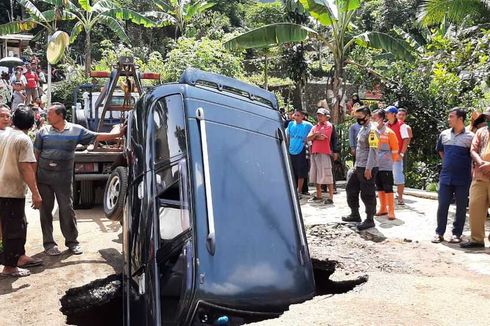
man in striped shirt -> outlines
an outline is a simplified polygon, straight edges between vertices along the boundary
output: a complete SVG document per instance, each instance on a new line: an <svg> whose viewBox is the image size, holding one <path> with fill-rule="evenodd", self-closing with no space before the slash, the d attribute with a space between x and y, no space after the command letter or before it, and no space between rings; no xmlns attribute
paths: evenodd
<svg viewBox="0 0 490 326"><path fill-rule="evenodd" d="M34 144L36 157L38 161L37 172L37 182L43 201L40 211L40 215L43 238L44 251L49 255L55 256L61 253L53 237L52 214L55 196L58 203L61 230L65 239L65 244L73 254L81 254L82 252L77 239L78 233L75 213L73 207L73 199L72 184L74 161L74 154L77 144L83 144L87 145L95 141L105 141L115 139L123 134L124 130L115 129L110 133L95 133L79 125L70 123L65 120L67 112L65 106L60 103L53 103L47 112L47 118L50 125L43 127L36 136Z"/></svg>

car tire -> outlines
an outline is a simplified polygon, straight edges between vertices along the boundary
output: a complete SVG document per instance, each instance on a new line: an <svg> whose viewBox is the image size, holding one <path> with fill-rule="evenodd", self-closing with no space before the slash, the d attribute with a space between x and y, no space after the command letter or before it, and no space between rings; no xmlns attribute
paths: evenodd
<svg viewBox="0 0 490 326"><path fill-rule="evenodd" d="M104 212L107 218L114 221L121 221L123 216L125 201L128 185L127 168L120 166L113 170L106 184L103 203L104 203Z"/></svg>

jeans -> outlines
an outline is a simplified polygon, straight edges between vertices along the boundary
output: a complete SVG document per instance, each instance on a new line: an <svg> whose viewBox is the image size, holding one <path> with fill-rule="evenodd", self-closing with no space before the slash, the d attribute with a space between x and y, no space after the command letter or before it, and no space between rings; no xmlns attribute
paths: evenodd
<svg viewBox="0 0 490 326"><path fill-rule="evenodd" d="M405 183L404 169L403 160L397 160L399 161L394 161L393 166L393 170L394 184L397 185L404 185Z"/></svg>
<svg viewBox="0 0 490 326"><path fill-rule="evenodd" d="M448 185L439 183L438 203L439 202L437 213L437 224L436 233L441 236L443 236L446 230L448 211L451 202L454 194L456 201L456 213L453 225L452 233L458 237L462 235L466 217L466 209L468 205L469 185Z"/></svg>

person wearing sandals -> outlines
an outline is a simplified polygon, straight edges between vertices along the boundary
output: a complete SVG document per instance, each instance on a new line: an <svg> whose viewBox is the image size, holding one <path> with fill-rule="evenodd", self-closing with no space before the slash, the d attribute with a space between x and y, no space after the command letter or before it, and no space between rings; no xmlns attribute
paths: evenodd
<svg viewBox="0 0 490 326"><path fill-rule="evenodd" d="M331 156L332 154L335 161L338 159L337 148L337 136L333 124L329 122L330 114L329 110L322 108L317 108L317 115L318 123L311 130L308 136L308 140L312 142L311 151L310 164L311 164L309 176L310 181L316 184L316 194L308 201L311 203L322 203L322 185L327 185L329 194L327 199L323 202L326 204L333 204L334 185Z"/></svg>
<svg viewBox="0 0 490 326"><path fill-rule="evenodd" d="M115 129L110 133L95 133L79 125L70 123L66 121L67 110L63 104L55 102L47 109L47 118L50 125L42 127L36 135L34 146L36 156L38 160L37 179L40 192L44 200L40 210L40 217L45 253L51 256L61 255L61 253L53 237L53 210L55 197L58 203L60 227L65 240L65 244L72 253L78 255L83 253L78 241L78 233L76 217L73 207L73 193L72 186L75 148L79 143L87 145L95 141L101 141L114 140L123 134L124 129Z"/></svg>
<svg viewBox="0 0 490 326"><path fill-rule="evenodd" d="M393 168L394 183L397 187L398 205L404 205L403 195L404 191L405 178L404 173L404 156L410 142L410 138L409 129L405 126L403 121L397 118L398 113L398 108L394 106L388 106L385 110L386 116L388 121L387 125L390 129L394 131L396 136L398 140L399 154L399 158L394 161Z"/></svg>
<svg viewBox="0 0 490 326"><path fill-rule="evenodd" d="M357 230L364 230L375 226L374 220L374 216L376 212L376 201L375 182L378 164L378 151L379 139L375 127L370 123L371 116L371 112L369 108L365 107L361 107L356 110L355 114L357 121L362 127L358 134L355 169L348 181L346 186L347 200L348 205L351 211L350 215L342 217L342 220L346 222L361 222L361 218L359 212L359 194L365 206L366 219L357 225Z"/></svg>
<svg viewBox="0 0 490 326"><path fill-rule="evenodd" d="M303 184L308 175L308 163L306 155L307 145L307 137L313 126L310 122L304 121L305 113L300 110L295 110L293 117L294 120L290 122L286 130L289 144L289 152L293 169L293 172L297 182L298 195L301 195L303 188Z"/></svg>
<svg viewBox="0 0 490 326"><path fill-rule="evenodd" d="M4 268L0 275L5 276L21 277L30 275L30 271L24 268L38 266L42 264L41 260L30 257L25 254L25 248L27 224L25 214L25 203L26 183L32 194L32 206L35 210L40 207L42 200L36 184L35 167L36 160L34 155L32 142L27 133L34 123L34 116L31 110L21 106L14 113L12 119L14 127L0 133L0 219L2 226L2 232Z"/></svg>
<svg viewBox="0 0 490 326"><path fill-rule="evenodd" d="M485 231L485 226L487 218L487 211L490 204L490 114L490 107L488 107L484 113L486 118L487 126L478 129L473 139L470 152L474 163L473 170L473 179L470 187L469 204L469 221L471 233L470 241L460 244L461 247L467 249L484 247ZM490 234L488 239L490 242Z"/></svg>
<svg viewBox="0 0 490 326"><path fill-rule="evenodd" d="M398 159L398 141L394 132L385 125L385 114L384 110L380 109L373 113L373 120L377 125L377 132L379 140L378 145L378 172L375 180L380 206L379 210L374 216L383 216L387 215L389 220L395 220L395 206L393 188L394 183L393 174L393 162Z"/></svg>
<svg viewBox="0 0 490 326"><path fill-rule="evenodd" d="M432 243L439 243L444 241L444 235L446 228L449 207L454 196L456 200L456 211L455 218L453 223L452 236L449 242L454 243L460 243L466 218L466 209L468 205L468 197L471 180L471 163L470 148L474 134L465 128L466 111L457 107L450 110L448 118L449 128L441 132L437 141L436 150L439 154L442 160L442 169L439 178L438 205L437 216L437 226Z"/></svg>

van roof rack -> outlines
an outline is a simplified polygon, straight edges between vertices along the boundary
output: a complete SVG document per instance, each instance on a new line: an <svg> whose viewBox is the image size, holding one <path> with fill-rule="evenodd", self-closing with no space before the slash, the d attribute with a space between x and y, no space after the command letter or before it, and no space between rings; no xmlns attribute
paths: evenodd
<svg viewBox="0 0 490 326"><path fill-rule="evenodd" d="M220 91L230 93L250 99L250 100L259 102L272 107L274 110L278 110L278 104L276 96L272 93L263 89L248 84L229 77L214 73L207 72L194 68L187 68L181 76L179 82L185 84L196 86L202 86L214 88Z"/></svg>

